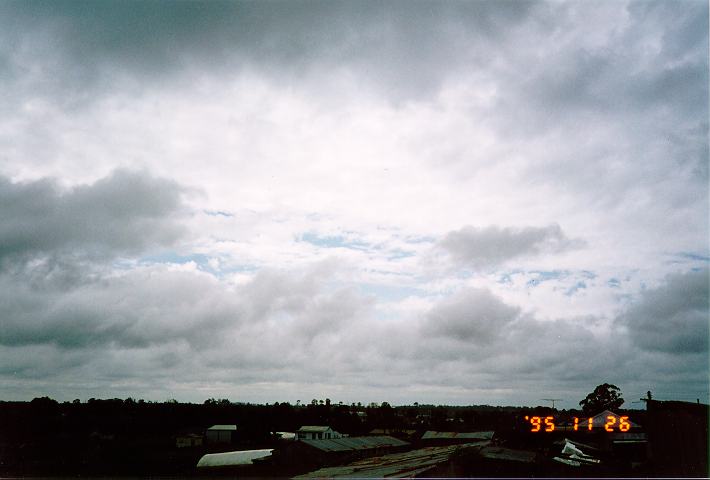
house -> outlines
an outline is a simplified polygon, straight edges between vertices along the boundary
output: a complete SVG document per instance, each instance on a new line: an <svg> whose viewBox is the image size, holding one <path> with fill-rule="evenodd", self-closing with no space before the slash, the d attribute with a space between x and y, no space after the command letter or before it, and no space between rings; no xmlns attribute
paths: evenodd
<svg viewBox="0 0 710 480"><path fill-rule="evenodd" d="M591 417L573 417L560 425L556 430L563 432L568 436L570 440L576 441L598 449L606 455L611 454L620 462L624 462L630 466L639 465L646 460L647 438L644 428L633 420L628 415L618 414L607 409ZM577 458L570 461L579 463Z"/></svg>
<svg viewBox="0 0 710 480"><path fill-rule="evenodd" d="M310 439L308 440L325 439L332 439L341 438L344 436L328 426L301 426L296 433L297 440Z"/></svg>
<svg viewBox="0 0 710 480"><path fill-rule="evenodd" d="M625 432L638 430L640 426L632 421L626 416L619 415L609 410L606 410L594 416L579 420L579 429L589 429L590 421L591 419L591 430L604 430L608 432L616 431L619 432Z"/></svg>
<svg viewBox="0 0 710 480"><path fill-rule="evenodd" d="M207 443L231 443L233 440L237 430L237 425L214 425L207 429L205 436Z"/></svg>

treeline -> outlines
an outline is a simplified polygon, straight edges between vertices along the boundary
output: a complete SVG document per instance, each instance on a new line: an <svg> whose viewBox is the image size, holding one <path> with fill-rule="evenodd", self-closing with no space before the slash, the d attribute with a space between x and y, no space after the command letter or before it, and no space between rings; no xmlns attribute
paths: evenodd
<svg viewBox="0 0 710 480"><path fill-rule="evenodd" d="M301 425L328 425L338 431L352 435L364 435L375 429L398 429L462 431L498 429L511 424L516 412L549 413L551 409L543 407L532 409L516 407L412 405L392 407L388 402L366 404L347 404L315 399L306 404L296 403L257 404L234 402L227 399L208 399L203 404L181 403L176 401L154 402L132 399L90 399L86 402L77 401L60 403L46 396L27 402L0 402L1 439L12 439L16 443L58 432L68 435L134 435L167 437L185 433L203 433L205 428L215 424L237 424L240 437L246 442L257 443L270 441L273 431L296 431Z"/></svg>

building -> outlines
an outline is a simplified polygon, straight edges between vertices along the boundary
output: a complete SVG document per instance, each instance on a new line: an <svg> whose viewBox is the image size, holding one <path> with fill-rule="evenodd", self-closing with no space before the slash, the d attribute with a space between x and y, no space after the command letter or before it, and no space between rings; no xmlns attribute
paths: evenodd
<svg viewBox="0 0 710 480"><path fill-rule="evenodd" d="M205 437L207 443L232 443L237 430L237 425L214 425L207 429Z"/></svg>
<svg viewBox="0 0 710 480"><path fill-rule="evenodd" d="M334 439L341 438L344 436L328 426L301 426L296 433L297 440L310 439L308 440L325 439Z"/></svg>
<svg viewBox="0 0 710 480"><path fill-rule="evenodd" d="M704 404L678 401L659 401L648 399L647 404L647 411L646 428L648 436L648 444L649 458L653 472L661 475L673 477L708 477L708 405Z"/></svg>
<svg viewBox="0 0 710 480"><path fill-rule="evenodd" d="M591 421L592 430L604 430L609 432L616 431L622 432L629 431L636 431L641 427L634 422L627 416L623 416L615 413L609 410L606 410L592 417L579 420L579 429L589 429L589 421ZM623 424L624 428L620 428ZM628 428L628 430L623 429Z"/></svg>

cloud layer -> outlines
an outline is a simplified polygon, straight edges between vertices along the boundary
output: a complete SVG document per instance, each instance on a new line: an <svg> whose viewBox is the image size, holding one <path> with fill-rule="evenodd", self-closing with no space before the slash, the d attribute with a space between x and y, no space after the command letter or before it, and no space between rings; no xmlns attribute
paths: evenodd
<svg viewBox="0 0 710 480"><path fill-rule="evenodd" d="M0 388L1 398L126 396L196 400L212 397L267 401L328 397L345 401L535 404L552 395L574 405L599 383L614 383L631 399L651 389L657 398L694 399L708 396L708 6L700 1L675 2L386 2L364 6L348 2L253 3L249 2L31 2L0 4Z"/></svg>

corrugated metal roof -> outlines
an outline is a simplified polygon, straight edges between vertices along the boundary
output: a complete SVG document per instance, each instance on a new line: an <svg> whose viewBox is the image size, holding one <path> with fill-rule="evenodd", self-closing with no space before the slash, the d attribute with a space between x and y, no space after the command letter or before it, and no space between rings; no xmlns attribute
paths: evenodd
<svg viewBox="0 0 710 480"><path fill-rule="evenodd" d="M428 431L423 434L421 440L448 439L454 439L477 440L489 440L493 438L494 432L492 431L466 432L450 432Z"/></svg>
<svg viewBox="0 0 710 480"><path fill-rule="evenodd" d="M369 436L367 437L347 437L332 439L301 439L299 441L322 451L330 452L356 450L365 450L383 447L392 446L396 447L409 445L409 443L389 436Z"/></svg>
<svg viewBox="0 0 710 480"><path fill-rule="evenodd" d="M211 431L235 431L237 430L237 426L235 425L213 425L206 430Z"/></svg>
<svg viewBox="0 0 710 480"><path fill-rule="evenodd" d="M197 465L198 468L235 466L244 465L251 465L254 459L264 458L272 455L273 449L263 449L259 450L251 450L217 453L204 455L199 461Z"/></svg>
<svg viewBox="0 0 710 480"><path fill-rule="evenodd" d="M360 460L345 466L332 467L320 469L294 478L294 479L351 477L360 478L410 478L428 471L440 464L447 462L456 451L467 448L488 445L487 441L459 445L439 447L430 447L394 454Z"/></svg>
<svg viewBox="0 0 710 480"><path fill-rule="evenodd" d="M418 431L414 429L401 429L375 428L368 433L371 435L387 435L395 433L411 435Z"/></svg>
<svg viewBox="0 0 710 480"><path fill-rule="evenodd" d="M296 431L299 432L325 432L331 427L327 426L302 426Z"/></svg>

